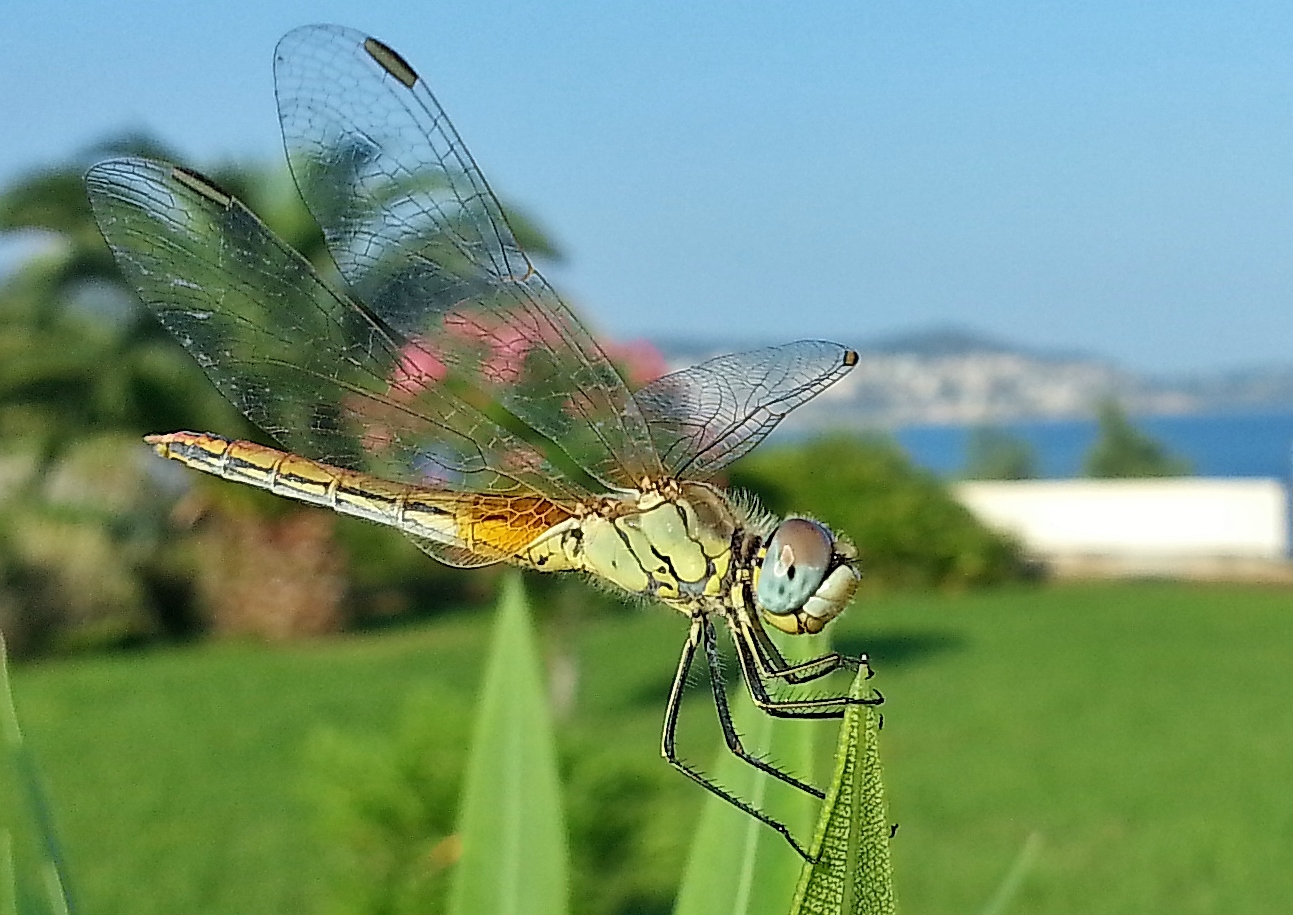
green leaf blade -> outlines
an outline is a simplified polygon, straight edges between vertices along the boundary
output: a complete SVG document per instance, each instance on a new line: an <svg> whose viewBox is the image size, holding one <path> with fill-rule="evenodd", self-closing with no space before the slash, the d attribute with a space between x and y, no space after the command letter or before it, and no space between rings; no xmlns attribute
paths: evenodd
<svg viewBox="0 0 1293 915"><path fill-rule="evenodd" d="M879 712L874 705L851 705L846 712L840 733L834 776L819 818L814 847L818 859L804 865L790 915L894 915L895 909L890 852L890 827L884 796L878 744ZM867 681L869 669L860 669L849 694L859 699L874 696Z"/></svg>
<svg viewBox="0 0 1293 915"><path fill-rule="evenodd" d="M552 725L538 657L519 572L505 578L468 761L459 821L462 849L451 893L450 912L454 915L565 915L568 902L568 855Z"/></svg>
<svg viewBox="0 0 1293 915"><path fill-rule="evenodd" d="M0 889L0 915L6 915L11 910L19 915L38 910L64 915L72 911L61 841L54 823L52 808L46 796L39 767L24 739L19 724L9 679L7 646L0 632L0 758L6 762L16 785L7 786L8 777L0 777L0 795L7 788L20 790L25 796L28 817L39 846L38 877L24 879L14 845L14 825L6 818L0 817L0 879L4 884ZM43 884L43 898L35 896L38 901L27 902L31 895L26 886L32 883Z"/></svg>

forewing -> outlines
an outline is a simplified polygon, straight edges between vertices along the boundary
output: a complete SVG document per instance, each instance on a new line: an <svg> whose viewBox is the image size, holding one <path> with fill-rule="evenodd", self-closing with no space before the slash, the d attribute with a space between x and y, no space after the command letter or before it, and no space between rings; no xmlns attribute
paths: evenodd
<svg viewBox="0 0 1293 915"><path fill-rule="evenodd" d="M793 343L722 356L658 379L634 394L666 471L679 478L706 479L755 447L787 414L833 384L857 363L857 353L837 344L821 341L801 341Z"/></svg>
<svg viewBox="0 0 1293 915"><path fill-rule="evenodd" d="M510 231L498 202L436 99L405 61L386 46L356 31L334 26L307 26L293 31L281 40L275 55L276 90L287 155L299 189L322 228L337 265L357 295L378 318L409 339L419 341L454 376L477 390L541 435L604 486L632 486L661 471L645 422L623 381L592 338L530 262Z"/></svg>
<svg viewBox="0 0 1293 915"><path fill-rule="evenodd" d="M548 463L539 451L451 393L432 355L406 340L358 303L330 289L303 258L271 233L245 206L193 172L144 159L116 159L95 166L85 177L95 216L123 272L147 304L196 359L216 386L251 420L289 451L344 468L361 470L389 480L485 493L535 495L568 503L587 494Z"/></svg>

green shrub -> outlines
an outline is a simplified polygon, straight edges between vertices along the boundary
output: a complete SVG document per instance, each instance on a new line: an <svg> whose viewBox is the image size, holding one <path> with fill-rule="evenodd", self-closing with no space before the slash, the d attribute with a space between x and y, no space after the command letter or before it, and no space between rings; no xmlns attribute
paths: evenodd
<svg viewBox="0 0 1293 915"><path fill-rule="evenodd" d="M364 737L330 728L317 731L310 741L305 796L316 812L320 845L331 853L326 868L329 878L321 911L327 915L399 915L416 912L430 915L445 912L452 865L457 861L459 843L454 829L463 765L463 747L469 737L468 705L460 696L422 691L408 698L396 733L387 738Z"/></svg>
<svg viewBox="0 0 1293 915"><path fill-rule="evenodd" d="M1164 445L1147 435L1133 425L1121 405L1114 398L1103 402L1097 409L1098 434L1083 460L1083 475L1096 478L1136 478L1182 476L1193 472L1189 462L1168 452Z"/></svg>
<svg viewBox="0 0 1293 915"><path fill-rule="evenodd" d="M950 494L946 486L934 475L915 467L895 443L880 437L823 436L804 444L764 449L734 465L729 485L754 493L771 510L779 514L800 513L813 516L850 537L860 550L864 575L863 587L920 586L959 588L992 583L1018 576L1021 570L1019 547L1011 540L986 528Z"/></svg>
<svg viewBox="0 0 1293 915"><path fill-rule="evenodd" d="M967 457L964 478L975 480L1017 480L1032 479L1038 476L1038 462L1035 450L1029 442L999 427L988 425L978 425L971 430L967 446Z"/></svg>

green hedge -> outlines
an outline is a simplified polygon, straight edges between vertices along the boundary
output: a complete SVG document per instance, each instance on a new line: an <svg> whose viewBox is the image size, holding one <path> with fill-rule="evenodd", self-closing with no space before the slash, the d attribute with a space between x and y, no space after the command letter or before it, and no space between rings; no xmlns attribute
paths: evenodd
<svg viewBox="0 0 1293 915"><path fill-rule="evenodd" d="M795 445L762 449L733 466L729 486L753 493L773 512L810 515L850 537L861 551L865 587L932 586L955 589L998 582L1021 576L1023 568L1017 543L985 527L953 497L944 483L931 473L915 467L897 444L880 436L854 437L835 435Z"/></svg>

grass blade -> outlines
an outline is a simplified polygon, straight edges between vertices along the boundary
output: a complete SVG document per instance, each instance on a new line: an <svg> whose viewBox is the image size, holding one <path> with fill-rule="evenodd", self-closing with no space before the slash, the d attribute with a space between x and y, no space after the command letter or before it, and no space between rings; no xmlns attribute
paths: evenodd
<svg viewBox="0 0 1293 915"><path fill-rule="evenodd" d="M713 795L706 799L673 915L772 915L786 911L802 861L779 834ZM816 730L811 722L778 720L757 709L743 688L732 702L734 723L746 750L800 776L812 779ZM723 746L714 765L708 770L722 786L786 823L797 835L806 836L817 801L799 791L781 784L738 759ZM820 655L825 642L813 637L786 642L786 655L792 661Z"/></svg>
<svg viewBox="0 0 1293 915"><path fill-rule="evenodd" d="M12 767L19 785L26 795L27 805L35 825L42 849L42 879L52 911L65 915L73 911L61 846L54 826L52 810L46 797L37 764L24 740L18 721L8 675L6 643L0 633L0 742L12 763ZM6 831L8 867L13 877L9 882L17 906L17 876L11 837Z"/></svg>
<svg viewBox="0 0 1293 915"><path fill-rule="evenodd" d="M885 804L878 748L879 712L874 706L853 705L847 710L840 733L834 775L819 819L813 847L818 859L804 866L791 911L792 915L893 915L895 908L889 847L890 825ZM867 680L869 672L864 666L856 677L849 695L861 698L873 695Z"/></svg>
<svg viewBox="0 0 1293 915"><path fill-rule="evenodd" d="M13 857L13 845L11 832L6 829L0 829L0 915L17 915L17 896L16 873Z"/></svg>
<svg viewBox="0 0 1293 915"><path fill-rule="evenodd" d="M551 719L519 572L505 576L466 772L459 820L462 849L451 892L450 911L454 915L562 915L567 911L568 856Z"/></svg>
<svg viewBox="0 0 1293 915"><path fill-rule="evenodd" d="M1034 865L1041 848L1041 833L1034 832L1028 836L1015 860L996 892L982 911L981 915L1003 915L1021 888L1025 878Z"/></svg>

